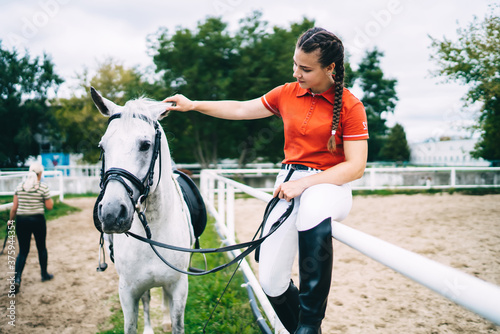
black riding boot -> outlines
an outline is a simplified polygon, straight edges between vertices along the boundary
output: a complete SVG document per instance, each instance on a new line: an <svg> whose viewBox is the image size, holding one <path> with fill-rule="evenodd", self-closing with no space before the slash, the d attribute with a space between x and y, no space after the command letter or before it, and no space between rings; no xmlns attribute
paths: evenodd
<svg viewBox="0 0 500 334"><path fill-rule="evenodd" d="M298 323L299 309L299 292L296 286L295 286L291 280L288 288L282 295L275 297L267 296L277 315L281 322L288 331L290 333L294 333L297 328Z"/></svg>
<svg viewBox="0 0 500 334"><path fill-rule="evenodd" d="M41 270L41 281L44 282L52 279L54 275L52 275L47 272L48 258L48 254L46 249L44 250L39 251L39 262Z"/></svg>
<svg viewBox="0 0 500 334"><path fill-rule="evenodd" d="M18 293L20 289L22 273L24 269L27 258L26 256L19 254L16 259L15 270L15 281L14 285L15 287L15 291L16 295Z"/></svg>
<svg viewBox="0 0 500 334"><path fill-rule="evenodd" d="M299 295L300 307L299 322L296 334L316 334L321 333L321 323L325 315L327 301L331 283L333 258L333 253L331 227L331 218L327 218L315 227L309 230L299 232L299 259L300 291Z"/></svg>

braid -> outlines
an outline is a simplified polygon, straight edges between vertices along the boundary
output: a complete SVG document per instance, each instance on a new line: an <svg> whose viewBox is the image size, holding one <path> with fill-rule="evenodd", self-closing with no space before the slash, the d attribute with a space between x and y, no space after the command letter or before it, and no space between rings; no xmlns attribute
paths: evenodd
<svg viewBox="0 0 500 334"><path fill-rule="evenodd" d="M327 147L329 151L333 153L336 149L335 134L339 124L342 105L342 101L344 84L344 63L342 58L335 63L335 96L333 112L332 130L332 134L328 141Z"/></svg>
<svg viewBox="0 0 500 334"><path fill-rule="evenodd" d="M318 49L320 50L319 62L323 68L335 63L335 74L334 78L335 86L335 96L333 112L332 129L332 134L328 141L327 146L328 150L333 153L336 150L335 135L340 119L340 114L342 106L342 102L344 83L344 48L340 39L334 34L322 28L316 27L310 29L300 36L297 42L297 47L306 53L310 53Z"/></svg>

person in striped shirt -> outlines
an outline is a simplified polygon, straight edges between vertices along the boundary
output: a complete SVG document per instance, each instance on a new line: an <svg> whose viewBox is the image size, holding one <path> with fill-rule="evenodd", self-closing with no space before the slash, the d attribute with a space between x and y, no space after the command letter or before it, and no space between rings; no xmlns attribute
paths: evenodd
<svg viewBox="0 0 500 334"><path fill-rule="evenodd" d="M15 293L18 293L21 285L21 278L30 249L31 235L34 235L38 252L39 262L41 270L41 280L44 282L52 279L53 275L47 272L48 253L46 246L46 220L44 214L46 209L51 210L53 207L53 201L50 195L49 187L44 183L40 181L44 170L42 165L38 163L33 163L30 167L27 178L21 183L16 188L10 215L9 224L13 224L16 220L16 231L19 247L19 252L16 259L15 270Z"/></svg>

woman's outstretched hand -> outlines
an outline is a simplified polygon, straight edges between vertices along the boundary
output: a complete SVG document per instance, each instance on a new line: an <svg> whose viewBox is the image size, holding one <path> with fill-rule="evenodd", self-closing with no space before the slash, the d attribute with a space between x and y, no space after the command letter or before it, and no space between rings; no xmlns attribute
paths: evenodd
<svg viewBox="0 0 500 334"><path fill-rule="evenodd" d="M176 95L169 97L162 101L163 102L173 102L174 104L168 107L167 106L167 110L172 110L184 112L191 110L194 110L194 105L193 101L192 101L183 95L181 94L176 94Z"/></svg>

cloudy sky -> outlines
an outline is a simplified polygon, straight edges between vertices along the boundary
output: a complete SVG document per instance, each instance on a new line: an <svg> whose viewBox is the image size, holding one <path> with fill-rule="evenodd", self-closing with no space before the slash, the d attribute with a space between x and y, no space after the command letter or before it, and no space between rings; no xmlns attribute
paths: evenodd
<svg viewBox="0 0 500 334"><path fill-rule="evenodd" d="M446 135L468 135L458 126L471 122L471 114L474 108L466 113L462 112L462 100L467 88L453 83L443 83L443 78L435 78L430 74L436 65L430 60L431 48L429 35L442 40L444 36L455 40L457 28L467 26L476 15L481 20L488 11L488 5L496 1L486 0L471 1L459 0L360 0L356 1L240 0L184 0L178 1L156 0L35 0L31 1L1 0L0 5L0 36L3 48L23 50L27 48L32 55L41 55L44 51L52 57L58 73L69 81L59 92L67 95L76 72L81 73L84 67L93 68L109 56L128 66L138 66L143 69L153 64L147 53L147 36L163 26L173 31L180 26L191 29L208 16L221 16L233 30L237 28L239 20L255 10L262 10L264 19L271 25L288 27L290 23L301 21L303 17L315 20L317 25L332 31L341 37L350 56L350 61L354 68L367 49L377 46L385 55L382 61L382 69L387 77L397 79L398 104L394 114L388 116L389 126L397 122L404 126L410 143ZM361 93L354 87L353 92L361 98Z"/></svg>

